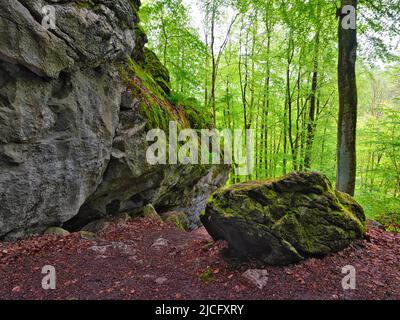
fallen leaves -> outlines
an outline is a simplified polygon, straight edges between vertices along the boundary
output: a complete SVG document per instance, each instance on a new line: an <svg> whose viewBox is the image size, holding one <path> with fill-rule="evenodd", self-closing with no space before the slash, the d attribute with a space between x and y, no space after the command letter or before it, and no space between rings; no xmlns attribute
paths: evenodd
<svg viewBox="0 0 400 320"><path fill-rule="evenodd" d="M72 234L64 238L50 235L30 238L15 244L0 244L0 298L5 299L25 298L31 299L212 299L359 299L400 299L400 236L372 228L368 232L367 239L353 244L343 251L321 259L310 259L297 265L284 267L260 266L250 263L238 265L231 265L221 257L221 250L228 245L224 242L213 242L203 229L190 233L178 230L167 224L161 224L153 220L139 219L121 224L114 223L98 238L91 240L81 238L79 234ZM42 267L49 264L55 266L57 271L57 290L46 291L41 288ZM343 279L342 268L347 265L355 266L357 274L357 290L341 290L341 280ZM241 276L241 275L248 269L265 269L265 280L261 289ZM107 257L96 259L100 252L88 249L97 245L106 247ZM151 247L159 239L165 239L162 250L155 250Z"/></svg>

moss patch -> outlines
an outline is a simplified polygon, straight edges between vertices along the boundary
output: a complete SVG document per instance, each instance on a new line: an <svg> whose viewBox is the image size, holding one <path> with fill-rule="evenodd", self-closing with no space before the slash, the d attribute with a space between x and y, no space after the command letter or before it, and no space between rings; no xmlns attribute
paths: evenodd
<svg viewBox="0 0 400 320"><path fill-rule="evenodd" d="M79 8L93 9L96 5L96 0L75 0L75 5Z"/></svg>
<svg viewBox="0 0 400 320"><path fill-rule="evenodd" d="M211 282L213 280L214 274L212 269L210 268L208 268L208 269L201 273L199 277L202 282L207 283Z"/></svg>
<svg viewBox="0 0 400 320"><path fill-rule="evenodd" d="M170 77L168 69L163 65L155 54L150 50L148 48L144 48L144 69L151 75L154 80L163 91L165 94L169 95L171 92L171 88Z"/></svg>
<svg viewBox="0 0 400 320"><path fill-rule="evenodd" d="M176 121L180 127L188 127L188 122L183 111L173 105L169 102L165 93L149 73L131 59L129 59L128 70L121 69L121 77L127 85L135 97L139 99L139 112L144 118L148 120L147 129L158 128L165 130L168 130L169 121Z"/></svg>

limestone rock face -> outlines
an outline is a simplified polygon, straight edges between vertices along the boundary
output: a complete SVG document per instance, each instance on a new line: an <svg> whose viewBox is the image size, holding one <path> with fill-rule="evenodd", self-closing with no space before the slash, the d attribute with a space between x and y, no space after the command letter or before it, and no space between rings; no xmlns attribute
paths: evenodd
<svg viewBox="0 0 400 320"><path fill-rule="evenodd" d="M194 184L183 184L169 177L179 169L148 165L144 159L148 145L145 139L147 118L140 115L135 92L129 92L120 72L126 68L129 57L143 57L144 34L138 35L137 29L139 0L98 0L85 4L71 0L1 0L0 6L0 239L12 240L20 238L27 234L43 232L49 227L68 226L82 227L91 221L130 210L150 203L154 204L157 210L164 206L187 208L192 202L189 196L198 199ZM41 25L44 15L42 8L49 4L55 11L55 29L46 29ZM160 196L159 189L172 190L170 183L179 183L188 196L179 201L176 195ZM198 175L198 182L213 169L209 168ZM205 197L215 190L213 186ZM186 173L192 175L193 169Z"/></svg>
<svg viewBox="0 0 400 320"><path fill-rule="evenodd" d="M125 1L115 1L115 6L124 4L125 17L117 18L111 6L107 8L107 1L102 1L97 12L77 7L74 1L64 1L60 4L53 1L6 0L0 3L0 121L0 237L18 238L28 230L40 233L46 225L58 225L74 216L90 194L96 190L109 161L113 140L118 123L122 86L115 63L119 60L129 56L134 46L134 33L129 27L129 20L132 27L134 13ZM56 14L56 30L47 30L41 26L42 8L46 5L52 5Z"/></svg>
<svg viewBox="0 0 400 320"><path fill-rule="evenodd" d="M107 169L103 175L102 182L97 189L85 202L77 215L66 223L65 227L70 230L78 230L83 226L93 220L115 215L121 212L127 212L133 215L142 213L143 208L150 203L159 214L175 210L187 213L189 222L189 229L193 229L200 225L200 213L204 210L211 193L226 182L230 171L229 167L222 165L215 166L191 165L149 165L146 159L146 151L150 144L146 140L146 126L147 120L138 113L137 101L133 101L131 108L120 111L120 121L114 139L111 151L110 159Z"/></svg>
<svg viewBox="0 0 400 320"><path fill-rule="evenodd" d="M334 191L330 182L326 177L318 173L313 172L288 175L280 179L252 182L235 185L215 192L208 204L205 213L201 219L208 232L216 240L225 240L229 243L230 253L240 258L253 258L267 264L282 265L294 263L309 257L320 257L343 249L356 239L362 238L365 231L365 217L362 207L352 198L346 194Z"/></svg>

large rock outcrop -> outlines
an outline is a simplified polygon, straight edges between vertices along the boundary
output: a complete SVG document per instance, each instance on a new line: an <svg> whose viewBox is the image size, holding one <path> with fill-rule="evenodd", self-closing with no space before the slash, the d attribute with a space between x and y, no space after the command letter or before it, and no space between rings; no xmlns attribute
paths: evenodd
<svg viewBox="0 0 400 320"><path fill-rule="evenodd" d="M282 265L294 263L309 257L320 257L343 249L356 239L362 238L365 231L365 217L362 207L351 197L343 193L335 191L327 178L320 173L295 173L276 180L258 181L235 185L217 191L211 198L201 219L208 232L215 240L226 240L229 244L230 253L242 259L253 258L267 264Z"/></svg>
<svg viewBox="0 0 400 320"><path fill-rule="evenodd" d="M227 169L219 167L189 168L178 168L171 166L149 166L144 158L148 145L145 139L146 129L157 124L152 117L155 107L162 111L166 95L168 78L164 68L154 83L164 81L165 88L159 90L160 97L148 104L149 97L131 88L123 71L129 69L128 61L134 64L151 80L152 75L144 70L146 62L144 48L146 37L138 26L137 11L140 5L139 0L58 1L54 0L5 0L0 2L0 127L0 239L17 239L27 234L42 232L50 226L70 226L73 230L94 219L139 208L151 202L157 209L177 209L190 211L194 205L198 210L193 215L194 224L198 222L196 216L205 205L205 199L227 176ZM52 5L56 15L56 28L47 30L42 25L44 5ZM141 86L148 93L145 82Z"/></svg>

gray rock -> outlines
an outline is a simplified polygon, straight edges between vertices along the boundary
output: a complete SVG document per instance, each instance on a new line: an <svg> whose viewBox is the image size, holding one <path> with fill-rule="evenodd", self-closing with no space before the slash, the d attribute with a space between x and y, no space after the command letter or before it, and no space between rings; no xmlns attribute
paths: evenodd
<svg viewBox="0 0 400 320"><path fill-rule="evenodd" d="M60 72L65 69L71 67L74 63L74 58L70 56L73 52L64 41L42 27L31 13L20 1L12 0L5 0L0 3L0 56L1 60L27 68L38 76L44 76L57 79Z"/></svg>
<svg viewBox="0 0 400 320"><path fill-rule="evenodd" d="M126 213L120 213L115 216L115 219L121 223L122 221L122 223L127 222L132 219L131 218L130 215Z"/></svg>
<svg viewBox="0 0 400 320"><path fill-rule="evenodd" d="M161 238L159 238L154 241L154 242L151 246L151 247L156 249L158 250L169 245L169 241L167 239Z"/></svg>
<svg viewBox="0 0 400 320"><path fill-rule="evenodd" d="M41 80L28 74L21 68L5 63L0 63L0 73L5 81L0 89L0 209L0 237L14 233L20 229L35 229L40 232L47 225L63 223L75 216L84 202L97 188L109 161L114 132L117 124L121 85L109 74L90 71L83 73L79 71L72 74L65 73L58 79L50 82Z"/></svg>
<svg viewBox="0 0 400 320"><path fill-rule="evenodd" d="M134 247L133 245L122 242L110 242L112 243L101 245L97 245L97 244L90 247L89 250L93 251L101 255L105 256L106 254L109 256L113 254L129 256L135 256L135 255L137 251Z"/></svg>
<svg viewBox="0 0 400 320"><path fill-rule="evenodd" d="M385 231L386 229L384 225L377 221L376 220L368 219L367 221L367 225L370 226L371 226L378 229L383 230Z"/></svg>
<svg viewBox="0 0 400 320"><path fill-rule="evenodd" d="M0 238L16 239L24 234L44 231L48 225L61 224L75 216L85 201L97 188L108 165L114 136L118 123L118 114L123 87L115 62L117 58L129 55L133 48L128 46L123 38L125 31L133 33L127 26L123 29L112 11L108 10L90 12L78 8L72 0L57 4L52 1L7 1L0 3L0 92ZM57 29L50 32L41 26L41 7L47 4L55 5ZM129 8L130 16L135 16Z"/></svg>
<svg viewBox="0 0 400 320"><path fill-rule="evenodd" d="M252 284L256 286L257 288L262 289L267 285L268 281L268 272L267 270L257 269L250 269L248 270L241 275L246 279Z"/></svg>
<svg viewBox="0 0 400 320"><path fill-rule="evenodd" d="M195 229L201 225L200 219L200 215L205 209L210 196L215 190L227 181L230 171L230 167L225 165L206 166L186 165L169 166L160 187L153 197L152 202L156 209L159 208L158 212L162 213L170 211L181 212L186 212L188 219L187 229L191 230Z"/></svg>
<svg viewBox="0 0 400 320"><path fill-rule="evenodd" d="M217 187L225 182L229 171L228 167L170 166L150 166L144 158L148 144L145 139L149 120L140 115L138 104L140 99L127 89L127 84L121 78L120 69L126 69L127 58L132 55L138 59L143 58L144 34L137 28L139 0L95 0L92 6L81 6L72 0L3 0L0 5L0 239L15 240L32 233L42 233L50 226L59 225L70 231L77 231L92 221L128 212L134 214L139 212L150 202L159 213L179 209L189 213L193 228L199 225L199 214L205 207L208 197ZM42 9L43 5L53 5L56 15L56 30L47 30L40 25L43 17Z"/></svg>
<svg viewBox="0 0 400 320"><path fill-rule="evenodd" d="M108 246L102 246L94 245L89 248L89 250L93 251L104 256L106 254L107 250L110 247Z"/></svg>

